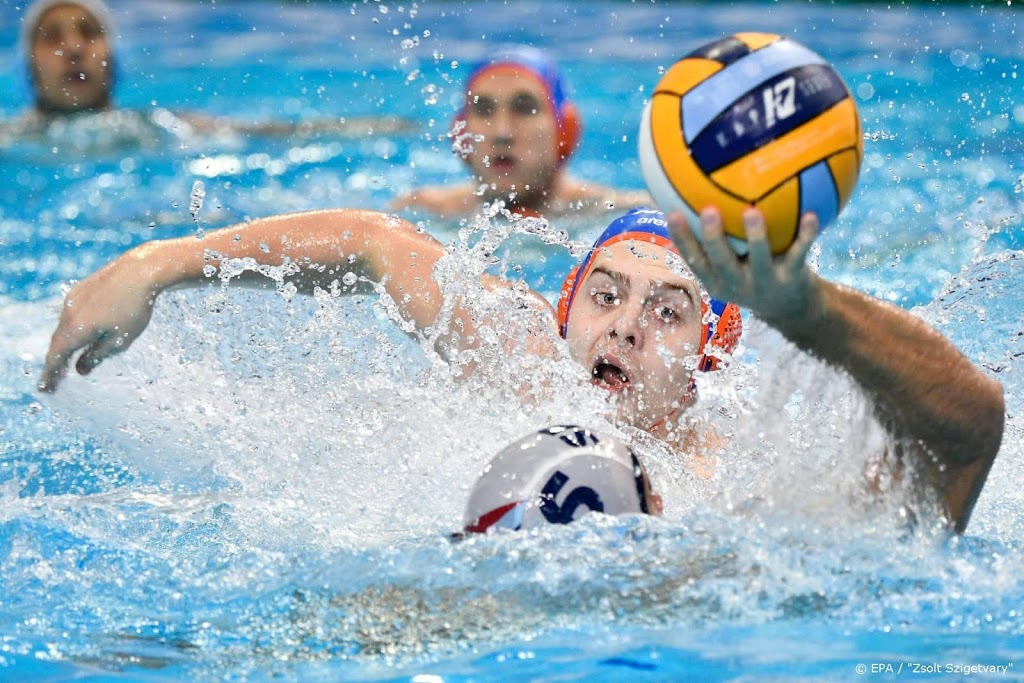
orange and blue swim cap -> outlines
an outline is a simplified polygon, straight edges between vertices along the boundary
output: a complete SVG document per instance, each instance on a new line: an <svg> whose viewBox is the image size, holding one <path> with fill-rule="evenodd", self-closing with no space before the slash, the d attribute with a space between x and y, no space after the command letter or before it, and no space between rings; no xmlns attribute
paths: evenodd
<svg viewBox="0 0 1024 683"><path fill-rule="evenodd" d="M495 48L483 58L473 63L467 76L465 90L467 94L473 90L474 84L486 75L499 71L513 72L522 77L532 79L542 85L554 112L557 134L557 143L560 163L564 163L574 152L578 144L582 127L578 110L571 100L569 86L556 62L540 49L524 45L508 45ZM465 107L457 115L456 120L465 120Z"/></svg>
<svg viewBox="0 0 1024 683"><path fill-rule="evenodd" d="M635 208L613 221L597 239L581 263L568 274L561 288L557 309L557 320L560 336L566 337L569 313L579 289L587 278L594 264L594 258L601 249L622 241L631 240L656 244L681 256L669 232L667 220L661 211L647 208ZM701 312L703 322L698 352L701 356L697 368L704 371L716 369L719 361L716 355L707 353L708 345L719 351L733 352L742 333L742 319L739 307L732 303L710 298L702 299Z"/></svg>

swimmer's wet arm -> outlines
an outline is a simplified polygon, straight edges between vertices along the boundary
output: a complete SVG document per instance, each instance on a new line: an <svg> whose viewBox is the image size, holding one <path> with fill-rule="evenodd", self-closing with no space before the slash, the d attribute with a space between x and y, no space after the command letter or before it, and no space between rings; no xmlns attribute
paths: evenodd
<svg viewBox="0 0 1024 683"><path fill-rule="evenodd" d="M378 282L396 302L402 314L419 326L428 326L436 317L441 307L441 293L431 275L435 264L445 254L443 245L404 219L375 211L352 209L336 209L289 214L265 218L210 233L201 241L190 238L155 244L162 256L156 279L160 289L203 282L217 282L219 275L204 275L204 269L211 265L219 272L228 262L246 259L273 267L285 266L290 272L285 277L300 293L312 294L318 289L327 291L337 288L345 294L373 293ZM249 287L274 288L279 284L273 279L250 269L238 276L238 283Z"/></svg>
<svg viewBox="0 0 1024 683"><path fill-rule="evenodd" d="M907 311L857 291L813 276L807 315L785 320L768 321L799 347L848 372L873 398L879 417L901 437L908 437L921 446L915 449L924 474L944 497L949 517L956 531L962 533L1000 446L1006 417L1002 386L975 367L950 341Z"/></svg>
<svg viewBox="0 0 1024 683"><path fill-rule="evenodd" d="M944 499L951 523L958 532L962 532L998 451L1004 427L1005 408L1001 384L981 372L942 335L905 310L846 287L819 278L806 265L807 254L817 234L818 220L810 213L802 218L796 241L787 252L773 259L766 237L766 227L761 212L749 209L744 216L749 252L746 261L738 259L725 239L720 214L712 208L701 213L702 240L698 241L680 214L670 215L674 239L684 258L712 294L751 310L802 349L848 372L874 400L877 414L897 435L914 441L919 464Z"/></svg>
<svg viewBox="0 0 1024 683"><path fill-rule="evenodd" d="M39 384L41 391L54 391L74 354L82 351L74 367L83 376L109 357L126 350L148 325L156 299L165 289L219 282L217 271L227 260L238 259L274 267L293 263L298 269L287 278L303 294L339 286L348 294L374 291L374 283L382 283L403 316L422 331L434 323L443 304L441 293L432 276L433 267L444 253L443 245L398 217L371 211L338 209L270 217L209 233L200 240L190 237L147 243L131 250L73 287L66 296L59 324L51 340ZM453 314L462 340L473 338L473 314L457 307ZM277 287L277 281L249 269L237 278L240 284L265 288ZM509 286L497 277L485 276L485 287ZM350 274L356 278L354 285L344 285Z"/></svg>
<svg viewBox="0 0 1024 683"><path fill-rule="evenodd" d="M248 261L249 267L231 279L232 284L271 289L278 287L278 281L252 268L256 264L287 269L285 279L306 295L338 287L345 294L373 293L376 283L382 283L404 315L420 326L428 326L435 319L441 304L441 293L431 275L434 266L444 253L444 246L408 222L394 216L369 210L338 209L306 212L269 217L211 232L200 240L190 237L145 244L122 257L135 261L139 272L148 274L149 286L155 294L170 288L220 282L220 273L230 261L234 272L240 262Z"/></svg>
<svg viewBox="0 0 1024 683"><path fill-rule="evenodd" d="M374 283L388 274L387 289L401 303L407 290L413 294L402 307L403 313L421 324L437 315L440 297L429 273L444 249L433 238L417 233L414 226L396 218L369 211L339 210L310 212L266 218L208 233L202 240L189 237L147 243L129 251L74 286L66 295L58 327L52 337L39 383L41 391L55 391L74 353L82 351L74 366L83 376L109 357L126 350L148 325L157 296L168 288L220 282L216 272L228 259L251 259L250 263L277 267L291 263L299 266L291 280L300 291L311 293L318 287L326 289L352 271L358 279L348 292L372 291ZM261 287L277 287L275 280L248 270L238 278L239 283Z"/></svg>
<svg viewBox="0 0 1024 683"><path fill-rule="evenodd" d="M345 294L372 293L379 284L395 303L399 314L418 331L434 338L435 349L447 360L460 351L479 347L479 327L494 323L479 317L472 307L454 299L445 330L434 330L435 324L447 301L433 276L434 267L447 251L443 245L411 223L396 216L372 211L342 209L276 217L245 227L246 254L254 255L253 242L257 242L264 256L274 256L279 264L286 259L299 266L299 272L288 278L301 292L311 294L317 289L329 290L339 286ZM545 298L532 291L526 291L526 305L554 314ZM485 273L482 277L482 286L489 290L510 288L511 282ZM539 354L553 352L537 341L526 345L527 350ZM275 236L279 245L268 252L266 246ZM259 285L266 287L270 281L265 277L259 279ZM356 278L354 285L343 285L352 278ZM474 368L468 364L463 369L468 372Z"/></svg>

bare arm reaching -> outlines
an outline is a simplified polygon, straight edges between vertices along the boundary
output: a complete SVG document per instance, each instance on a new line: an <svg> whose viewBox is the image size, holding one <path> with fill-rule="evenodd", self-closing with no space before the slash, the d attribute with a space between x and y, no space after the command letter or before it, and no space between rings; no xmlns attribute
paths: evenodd
<svg viewBox="0 0 1024 683"><path fill-rule="evenodd" d="M752 209L744 216L750 255L742 261L729 248L723 233L720 215L712 208L701 215L703 242L698 242L680 214L671 216L674 238L687 261L711 293L749 308L800 348L848 372L872 397L878 416L899 437L911 440L919 469L943 497L954 530L962 533L1000 446L1005 417L1002 386L975 367L951 342L907 311L854 290L821 279L806 266L805 258L818 230L817 218L810 214L801 221L798 239L786 254L771 258L762 214Z"/></svg>
<svg viewBox="0 0 1024 683"><path fill-rule="evenodd" d="M55 391L73 355L82 349L74 368L85 375L107 358L127 349L148 325L157 296L168 288L210 282L203 267L219 265L224 259L251 258L260 263L278 265L286 261L298 265L298 272L288 279L303 293L312 293L317 287L327 289L349 271L361 279L344 291L351 293L372 291L372 283L380 282L399 307L399 312L421 330L433 325L443 304L441 291L432 276L432 269L444 253L444 246L406 221L390 215L369 211L345 209L302 213L267 218L209 233L201 240L191 237L146 243L126 253L76 285L67 293L59 324L52 338L39 384L41 391ZM476 323L472 312L458 307L455 314L465 341ZM494 276L484 276L484 286L491 288L508 286L506 282ZM248 277L246 284L265 287L274 284L267 277ZM540 295L533 295L538 306L550 308Z"/></svg>

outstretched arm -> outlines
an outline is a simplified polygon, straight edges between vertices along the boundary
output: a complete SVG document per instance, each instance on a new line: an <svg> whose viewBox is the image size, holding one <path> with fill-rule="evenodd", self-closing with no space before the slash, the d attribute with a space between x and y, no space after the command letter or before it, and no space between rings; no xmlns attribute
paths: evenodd
<svg viewBox="0 0 1024 683"><path fill-rule="evenodd" d="M421 330L432 326L443 305L442 293L432 276L433 267L444 254L444 246L411 224L396 217L371 211L338 209L277 216L208 233L202 240L190 237L147 243L131 250L76 285L67 293L59 324L52 338L39 384L41 391L54 391L76 351L83 350L74 367L85 375L107 358L126 349L148 325L157 296L167 288L202 284L212 280L203 270L208 266L220 266L224 260L249 258L266 265L294 264L298 269L288 278L301 292L312 293L317 288L327 289L351 272L359 278L354 285L342 287L348 293L373 292L373 283L382 283L403 316ZM461 340L470 339L476 322L471 312L457 307L454 313ZM275 286L272 279L246 272L243 283L263 287ZM508 286L502 279L485 275L484 285L489 288ZM542 307L547 305L539 295L534 296Z"/></svg>
<svg viewBox="0 0 1024 683"><path fill-rule="evenodd" d="M766 227L761 212L750 209L744 217L749 249L747 260L737 259L724 238L720 214L711 208L701 215L703 237L699 243L679 213L670 217L676 242L688 263L712 294L750 309L800 348L848 372L873 398L878 416L900 436L912 441L918 467L942 496L955 531L962 533L1000 446L1006 412L1001 385L974 366L951 342L909 312L860 292L819 278L806 266L805 257L818 231L817 218L808 214L801 222L798 238L788 252L773 259L766 238Z"/></svg>

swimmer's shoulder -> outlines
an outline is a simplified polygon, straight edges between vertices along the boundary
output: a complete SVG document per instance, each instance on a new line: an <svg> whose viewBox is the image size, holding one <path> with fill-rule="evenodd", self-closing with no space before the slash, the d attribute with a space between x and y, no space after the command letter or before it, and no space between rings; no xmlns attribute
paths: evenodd
<svg viewBox="0 0 1024 683"><path fill-rule="evenodd" d="M721 434L714 425L701 421L695 424L677 424L672 432L666 434L662 425L658 435L671 449L689 474L700 480L710 480L718 470L718 460L726 451L730 442L729 438Z"/></svg>
<svg viewBox="0 0 1024 683"><path fill-rule="evenodd" d="M426 186L414 189L407 193L396 198L389 206L389 210L396 211L408 209L422 210L443 217L452 217L470 214L479 206L479 200L473 187L467 184L452 186Z"/></svg>
<svg viewBox="0 0 1024 683"><path fill-rule="evenodd" d="M14 140L31 137L38 136L45 132L49 119L32 108L14 117L0 122L0 135L6 140Z"/></svg>
<svg viewBox="0 0 1024 683"><path fill-rule="evenodd" d="M419 129L416 122L410 119L392 115L373 116L326 117L304 120L294 125L294 133L301 136L332 135L343 137L360 138L377 135L405 135L413 133Z"/></svg>
<svg viewBox="0 0 1024 683"><path fill-rule="evenodd" d="M556 196L558 205L563 208L563 213L592 213L597 214L609 211L621 212L628 209L652 205L653 200L645 190L625 190L565 175L560 181Z"/></svg>

